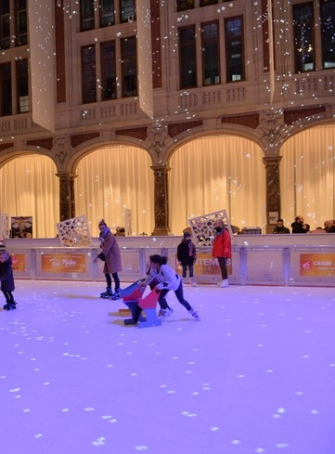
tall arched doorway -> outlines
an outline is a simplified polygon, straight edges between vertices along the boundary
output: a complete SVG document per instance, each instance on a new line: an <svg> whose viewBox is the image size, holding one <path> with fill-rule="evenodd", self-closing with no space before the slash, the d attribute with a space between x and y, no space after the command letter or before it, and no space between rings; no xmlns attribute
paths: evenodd
<svg viewBox="0 0 335 454"><path fill-rule="evenodd" d="M175 234L181 234L182 230L188 225L188 218L226 209L231 223L241 228L248 226L258 226L263 228L263 234L266 222L265 207L265 170L262 160L263 153L260 147L252 141L240 137L220 134L222 135L211 135L196 139L178 148L170 159L170 223L171 231Z"/></svg>
<svg viewBox="0 0 335 454"><path fill-rule="evenodd" d="M145 151L136 147L111 145L100 148L86 155L79 163L76 170L77 177L75 181L75 202L77 215L86 215L92 236L99 236L97 225L100 219L104 218L107 223L114 232L117 227L125 227L126 210L131 210L131 226L133 235L140 235L144 233L150 235L154 227L154 182L153 173L150 167L152 164L149 154Z"/></svg>
<svg viewBox="0 0 335 454"><path fill-rule="evenodd" d="M0 212L8 214L9 218L16 216L31 216L33 224L33 237L38 238L54 238L57 232L56 225L59 221L59 181L56 175L57 171L55 163L48 157L40 154L26 155L14 158L3 166L0 170L0 182L1 187L0 200Z"/></svg>
<svg viewBox="0 0 335 454"><path fill-rule="evenodd" d="M323 227L325 220L335 219L335 125L325 125L307 129L287 140L281 148L282 161L280 167L281 197L282 216L288 225L293 222L296 215L303 215L307 223L314 229L319 226Z"/></svg>

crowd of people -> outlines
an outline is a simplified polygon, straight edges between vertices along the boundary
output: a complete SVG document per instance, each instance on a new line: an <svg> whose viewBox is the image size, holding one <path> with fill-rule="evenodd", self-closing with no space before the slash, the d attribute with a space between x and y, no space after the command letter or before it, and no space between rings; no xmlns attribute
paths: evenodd
<svg viewBox="0 0 335 454"><path fill-rule="evenodd" d="M284 222L281 218L277 220L277 224L273 231L274 234L291 234L289 233L295 234L318 233L335 233L335 220L329 220L324 222L324 227L318 227L314 230L311 230L309 224L305 223L304 219L305 218L301 215L296 216L294 221L291 225L292 232L290 232L289 228L284 226Z"/></svg>

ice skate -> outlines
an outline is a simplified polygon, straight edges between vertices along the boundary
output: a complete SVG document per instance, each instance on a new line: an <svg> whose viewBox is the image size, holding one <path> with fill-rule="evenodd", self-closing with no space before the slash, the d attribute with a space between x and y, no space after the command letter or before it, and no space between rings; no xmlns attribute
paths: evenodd
<svg viewBox="0 0 335 454"><path fill-rule="evenodd" d="M191 314L194 319L199 321L200 319L200 317L197 311L193 308L191 308L188 312Z"/></svg>
<svg viewBox="0 0 335 454"><path fill-rule="evenodd" d="M116 300L121 299L121 296L118 290L114 292L110 297L111 300Z"/></svg>
<svg viewBox="0 0 335 454"><path fill-rule="evenodd" d="M14 302L7 302L3 307L3 309L8 311L16 309L16 302L12 301Z"/></svg>
<svg viewBox="0 0 335 454"><path fill-rule="evenodd" d="M173 312L173 309L169 308L165 308L167 309L160 309L158 313L158 317L160 320L164 320L170 316Z"/></svg>
<svg viewBox="0 0 335 454"><path fill-rule="evenodd" d="M225 288L229 287L229 284L228 279L225 279L220 283L219 287L221 288Z"/></svg>
<svg viewBox="0 0 335 454"><path fill-rule="evenodd" d="M190 282L191 286L196 287L197 287L197 284L195 280L193 279L195 278L190 278Z"/></svg>
<svg viewBox="0 0 335 454"><path fill-rule="evenodd" d="M106 298L110 298L112 295L113 294L111 288L107 287L105 292L102 292L100 295L100 297L106 299Z"/></svg>

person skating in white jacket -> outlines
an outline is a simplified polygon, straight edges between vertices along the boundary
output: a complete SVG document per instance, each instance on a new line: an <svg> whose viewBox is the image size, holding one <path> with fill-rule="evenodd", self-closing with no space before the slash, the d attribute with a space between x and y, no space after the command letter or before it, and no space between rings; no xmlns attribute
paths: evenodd
<svg viewBox="0 0 335 454"><path fill-rule="evenodd" d="M147 276L142 285L146 286L154 281L159 282L154 286L155 290L160 291L158 302L160 306L158 317L164 319L171 315L173 311L169 306L166 300L166 295L170 290L174 291L178 300L195 319L199 320L198 312L184 299L182 282L179 276L167 263L167 258L156 254L150 256L150 267Z"/></svg>

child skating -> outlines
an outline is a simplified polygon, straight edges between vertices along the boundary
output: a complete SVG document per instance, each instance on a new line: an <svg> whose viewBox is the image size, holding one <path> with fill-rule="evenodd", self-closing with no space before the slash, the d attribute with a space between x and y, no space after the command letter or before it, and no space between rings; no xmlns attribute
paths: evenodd
<svg viewBox="0 0 335 454"><path fill-rule="evenodd" d="M194 264L196 260L196 249L195 245L192 240L191 233L185 232L183 236L183 240L181 242L178 246L177 251L177 259L179 263L182 267L182 279L184 284L186 283L187 275L187 271L189 272L189 276L190 282L192 286L196 287L197 285L194 278Z"/></svg>
<svg viewBox="0 0 335 454"><path fill-rule="evenodd" d="M150 256L150 267L147 278L145 280L142 284L142 286L146 286L156 279L158 283L155 287L155 289L160 291L158 302L160 306L160 309L158 313L158 317L163 320L170 316L173 311L169 306L166 300L166 295L170 290L174 291L178 300L192 316L195 320L200 320L198 312L184 299L183 292L183 285L180 278L171 267L167 265L167 258L157 254Z"/></svg>

